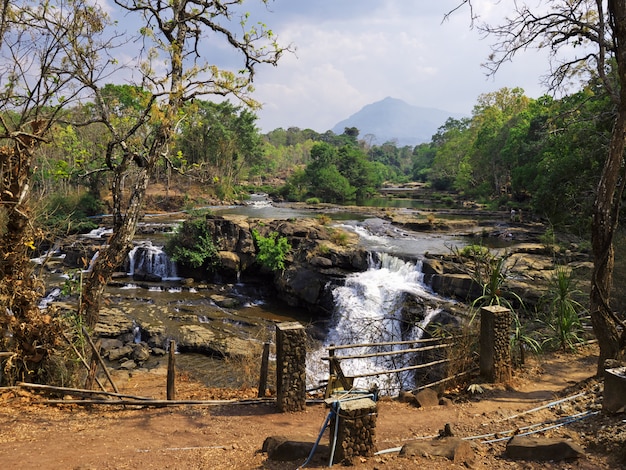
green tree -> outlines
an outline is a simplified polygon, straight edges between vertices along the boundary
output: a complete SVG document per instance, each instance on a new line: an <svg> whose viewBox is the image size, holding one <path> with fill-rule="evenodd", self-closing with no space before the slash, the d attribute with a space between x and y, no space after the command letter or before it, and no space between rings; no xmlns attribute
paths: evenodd
<svg viewBox="0 0 626 470"><path fill-rule="evenodd" d="M538 10L530 7L524 2L515 3L509 16L499 25L484 24L479 26L485 33L495 39L494 50L487 63L488 70L493 73L520 52L530 47L549 50L552 57L558 58L561 51L566 48L567 59L555 62L549 81L550 87L555 88L584 73L597 78L611 98L616 110L610 141L595 194L592 212L592 247L594 258L594 266L591 278L590 311L594 331L600 346L600 352L597 371L601 374L605 359L623 357L626 349L626 322L611 309L610 300L613 281L614 253L613 241L619 224L620 210L626 184L624 153L626 146L626 0L572 2L568 0L554 0L545 3L550 7ZM472 5L471 0L462 0L462 4Z"/></svg>
<svg viewBox="0 0 626 470"><path fill-rule="evenodd" d="M115 4L131 17L135 17L142 25L140 31L144 46L136 71L145 87L137 97L138 105L135 113L130 113L128 124L117 119L116 110L110 107L106 97L106 89L99 79L106 73L95 73L103 69L101 58L94 56L83 64L83 72L76 77L93 92L94 114L106 127L108 140L105 156L106 165L112 176L111 190L113 201L113 232L106 249L102 250L86 280L81 311L90 327L94 327L98 319L101 298L107 282L128 253L142 209L147 189L163 158L171 159L170 149L180 124L185 118L186 104L210 95L233 96L252 106L258 105L251 97L253 78L259 66L266 64L276 64L285 49L279 46L271 30L260 24L250 25L248 15L244 16L239 26L241 30L237 33L230 22L239 10L241 1L233 0L218 3L204 0L175 0L165 3L158 0L115 0ZM207 61L200 53L220 43L228 44L241 60L241 64L236 71L221 69ZM130 188L130 194L125 194L124 188Z"/></svg>
<svg viewBox="0 0 626 470"><path fill-rule="evenodd" d="M190 117L183 123L180 135L177 140L180 151L202 181L215 184L221 196L229 197L233 196L233 188L244 166L248 167L260 163L262 156L261 138L255 125L257 117L254 113L247 109L233 105L227 101L219 103L206 102L197 100L185 110Z"/></svg>

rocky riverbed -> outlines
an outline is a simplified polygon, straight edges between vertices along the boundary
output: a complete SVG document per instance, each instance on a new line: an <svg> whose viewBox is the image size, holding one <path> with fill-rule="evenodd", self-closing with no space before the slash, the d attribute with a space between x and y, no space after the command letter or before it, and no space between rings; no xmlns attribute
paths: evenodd
<svg viewBox="0 0 626 470"><path fill-rule="evenodd" d="M150 295L152 288L164 289L157 279L147 279L139 273L129 280L125 272L116 277L110 286L114 291L103 310L97 330L102 337L115 339L123 344L108 342L106 355L112 354L118 364L133 368L147 362L137 344L143 344L159 358L172 337L171 326L177 325L176 340L180 351L196 352L221 357L247 357L256 355L273 322L255 318L247 312L246 299L241 295L242 285L258 286L254 295L270 298L301 314L313 337L323 338L325 325L333 310L332 286L340 285L349 274L366 270L373 254L362 244L356 232L332 223L331 218L312 215L295 219L261 219L238 215L207 215L206 224L219 250L220 268L212 274L195 271L179 271L180 280L169 283L165 288L172 291L166 301ZM506 213L467 211L448 212L440 214L401 210L307 206L300 204L295 206L298 211L325 212L342 211L361 214L369 229L378 231L375 235L390 237L425 237L443 233L460 237L464 243L489 247L493 256L504 256L507 288L526 303L527 308L534 309L539 306L558 265L566 264L583 281L591 268L589 257L572 239L559 244L546 244L539 241L548 229L539 222L512 223ZM471 263L461 257L459 249L443 247L436 252L406 253L402 257L421 259L425 282L442 298L436 303L452 316L462 315L470 301L480 295L481 288L471 276ZM253 229L266 236L273 232L288 239L291 248L282 272L272 272L255 262L256 248L252 233ZM103 240L82 241L65 247L64 269L76 268L78 260L90 258ZM419 318L419 309L426 309L425 299L409 299L406 307L412 318ZM171 224L150 222L140 237L171 230ZM187 296L199 294L202 314L176 296ZM140 292L123 290L128 281L133 281Z"/></svg>

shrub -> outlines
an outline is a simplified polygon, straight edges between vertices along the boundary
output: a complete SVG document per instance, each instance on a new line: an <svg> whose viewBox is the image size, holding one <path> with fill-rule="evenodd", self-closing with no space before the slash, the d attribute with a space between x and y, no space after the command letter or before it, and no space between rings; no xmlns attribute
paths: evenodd
<svg viewBox="0 0 626 470"><path fill-rule="evenodd" d="M348 235L346 232L339 230L333 230L330 234L330 240L335 244L341 246L347 246L348 242Z"/></svg>
<svg viewBox="0 0 626 470"><path fill-rule="evenodd" d="M285 267L284 262L288 253L292 248L286 237L279 237L277 232L270 233L267 237L261 236L255 228L252 233L258 248L258 252L256 258L259 263L273 271L283 271Z"/></svg>
<svg viewBox="0 0 626 470"><path fill-rule="evenodd" d="M554 334L545 341L549 344L564 350L566 349L575 350L577 344L585 341L582 335L583 329L579 314L579 312L584 312L585 308L574 297L580 293L575 287L572 277L571 270L563 266L557 266L550 282L550 287L547 297L549 299L548 308L548 313L546 322L548 326Z"/></svg>
<svg viewBox="0 0 626 470"><path fill-rule="evenodd" d="M202 217L196 217L186 221L181 224L167 242L164 250L173 261L194 268L204 267L210 270L214 269L218 263L217 249L206 226L206 220Z"/></svg>
<svg viewBox="0 0 626 470"><path fill-rule="evenodd" d="M52 196L45 207L41 218L47 228L69 234L74 233L83 233L97 228L99 225L88 217L102 213L102 203L90 193L84 193L65 196L57 194Z"/></svg>
<svg viewBox="0 0 626 470"><path fill-rule="evenodd" d="M316 216L316 218L317 222L321 225L325 225L329 224L332 220L331 217L326 214L320 214Z"/></svg>

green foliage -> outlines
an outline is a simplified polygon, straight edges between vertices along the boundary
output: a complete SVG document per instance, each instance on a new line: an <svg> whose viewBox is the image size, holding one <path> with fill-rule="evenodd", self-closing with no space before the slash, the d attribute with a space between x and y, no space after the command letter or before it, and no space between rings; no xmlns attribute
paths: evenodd
<svg viewBox="0 0 626 470"><path fill-rule="evenodd" d="M321 203L320 199L316 197L310 197L312 198L307 198L305 202L310 205L316 205Z"/></svg>
<svg viewBox="0 0 626 470"><path fill-rule="evenodd" d="M336 229L333 229L330 233L330 241L331 241L335 244L341 246L347 246L349 239L348 235L345 231Z"/></svg>
<svg viewBox="0 0 626 470"><path fill-rule="evenodd" d="M321 225L328 225L332 220L332 219L329 215L325 214L318 214L315 218L317 222Z"/></svg>
<svg viewBox="0 0 626 470"><path fill-rule="evenodd" d="M575 286L571 271L568 267L562 266L557 266L550 281L550 287L546 297L547 309L547 314L546 323L553 333L546 341L550 346L565 350L576 350L576 345L584 341L582 324L580 318L580 313L586 310L575 298L580 293Z"/></svg>
<svg viewBox="0 0 626 470"><path fill-rule="evenodd" d="M75 194L66 196L59 194L52 195L43 210L43 214L39 218L45 227L54 232L68 233L83 233L98 228L98 224L88 217L100 214L102 210L101 202L89 193Z"/></svg>
<svg viewBox="0 0 626 470"><path fill-rule="evenodd" d="M273 271L283 271L285 267L284 262L288 253L292 248L286 237L279 237L277 232L270 233L267 237L260 235L256 228L252 233L258 248L256 259L261 265L266 267Z"/></svg>
<svg viewBox="0 0 626 470"><path fill-rule="evenodd" d="M214 269L218 263L218 254L217 249L208 231L205 218L196 215L180 225L177 230L168 240L164 248L165 251L172 260L192 268L198 268L203 267L209 270Z"/></svg>

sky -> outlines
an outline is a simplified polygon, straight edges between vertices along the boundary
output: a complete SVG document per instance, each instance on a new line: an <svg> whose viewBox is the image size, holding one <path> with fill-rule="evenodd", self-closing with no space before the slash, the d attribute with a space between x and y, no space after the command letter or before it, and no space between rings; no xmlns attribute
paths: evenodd
<svg viewBox="0 0 626 470"><path fill-rule="evenodd" d="M479 95L507 87L522 87L528 96L535 98L547 92L540 79L550 70L546 57L536 51L527 51L505 66L493 77L486 77L486 71L482 66L490 52L489 38L483 40L479 31L471 28L470 13L467 8L460 9L444 21L444 16L458 4L457 0L276 0L270 5L271 13L261 10L263 20L277 35L280 43L295 45L296 53L284 55L276 68L262 68L255 81L256 97L264 106L259 113L259 127L266 132L278 127L288 128L292 126L324 132L368 104L390 97L401 99L412 105L470 115ZM488 21L496 21L509 7L508 2L474 1L475 11Z"/></svg>
<svg viewBox="0 0 626 470"><path fill-rule="evenodd" d="M275 0L264 6L257 0L246 0L242 8L250 13L250 22L262 21L276 34L280 45L290 45L296 52L284 54L276 68L268 65L257 70L254 98L262 104L257 124L263 133L279 127L310 128L318 132L325 132L366 105L390 97L401 99L414 106L439 109L456 114L470 115L479 95L499 90L503 87L522 87L529 97L536 98L547 92L541 80L550 69L546 56L532 50L526 51L502 67L495 77L486 77L486 71L482 66L490 52L490 38L482 39L479 30L471 28L469 8L461 8L445 20L444 16L459 4L461 0ZM498 23L513 2L493 0L473 0L474 12L481 15L481 20Z"/></svg>

